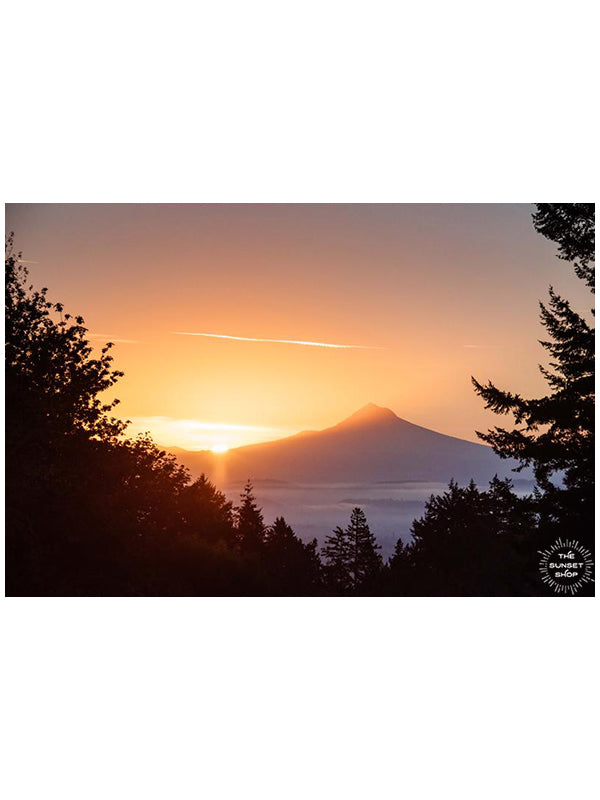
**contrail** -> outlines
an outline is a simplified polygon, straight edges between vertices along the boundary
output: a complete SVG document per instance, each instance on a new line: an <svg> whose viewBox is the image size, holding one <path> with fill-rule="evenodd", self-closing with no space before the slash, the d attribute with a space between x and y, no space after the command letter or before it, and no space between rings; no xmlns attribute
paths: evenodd
<svg viewBox="0 0 600 800"><path fill-rule="evenodd" d="M318 347L340 349L383 349L379 347L360 345L337 344L320 342L297 340L289 340L247 337L208 333L186 332L171 332L176 335L194 336L251 342L276 343Z"/></svg>

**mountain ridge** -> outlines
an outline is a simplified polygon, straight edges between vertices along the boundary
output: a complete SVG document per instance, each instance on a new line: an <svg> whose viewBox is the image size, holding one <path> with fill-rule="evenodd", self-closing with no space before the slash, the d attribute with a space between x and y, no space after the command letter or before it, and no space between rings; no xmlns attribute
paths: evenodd
<svg viewBox="0 0 600 800"><path fill-rule="evenodd" d="M501 477L510 476L517 462L510 460L501 460L490 447L433 431L400 418L390 409L370 403L335 425L316 431L303 431L281 439L234 448L223 454L216 454L209 451L187 451L176 448L170 449L196 476L203 472L218 482L239 482L247 479L329 483L336 482L425 481L448 482L451 478L463 483L473 478L476 483L487 483L496 473Z"/></svg>

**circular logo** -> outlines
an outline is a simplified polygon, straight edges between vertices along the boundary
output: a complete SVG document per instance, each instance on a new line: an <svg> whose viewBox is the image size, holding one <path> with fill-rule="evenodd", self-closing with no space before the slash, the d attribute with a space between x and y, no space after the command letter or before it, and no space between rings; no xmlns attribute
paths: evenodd
<svg viewBox="0 0 600 800"><path fill-rule="evenodd" d="M543 581L557 593L574 595L584 584L594 580L592 571L593 563L590 551L582 546L575 540L564 540L559 537L551 547L543 551L538 551L541 555L539 568Z"/></svg>

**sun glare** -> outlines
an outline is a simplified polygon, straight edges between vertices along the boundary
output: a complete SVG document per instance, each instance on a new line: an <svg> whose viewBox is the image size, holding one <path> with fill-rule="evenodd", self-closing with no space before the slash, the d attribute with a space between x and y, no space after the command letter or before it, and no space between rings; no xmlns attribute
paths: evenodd
<svg viewBox="0 0 600 800"><path fill-rule="evenodd" d="M251 425L208 422L195 419L184 419L161 416L150 416L138 417L132 416L126 434L133 437L141 433L149 432L158 444L167 448L175 447L190 451L208 450L217 453L224 453L233 448L272 440L293 434L297 431Z"/></svg>
<svg viewBox="0 0 600 800"><path fill-rule="evenodd" d="M228 451L230 447L226 444L220 443L212 446L211 449L213 453L224 453Z"/></svg>

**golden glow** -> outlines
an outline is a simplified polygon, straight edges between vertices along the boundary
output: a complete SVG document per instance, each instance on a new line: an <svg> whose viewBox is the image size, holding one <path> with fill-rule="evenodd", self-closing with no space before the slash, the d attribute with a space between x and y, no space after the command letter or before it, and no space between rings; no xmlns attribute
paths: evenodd
<svg viewBox="0 0 600 800"><path fill-rule="evenodd" d="M113 366L126 374L102 399L120 398L114 414L133 421L127 432L149 431L159 444L197 450L226 445L230 448L334 425L371 401L417 424L469 440L499 421L473 392L470 376L534 397L548 389L536 365L544 357L539 345L538 300L545 297L549 283L584 310L590 295L531 227L532 206L380 204L368 205L341 204L61 205L28 204L8 206L6 224L29 263L32 284L49 287L49 299L63 302L67 312L83 315L95 350L113 340Z"/></svg>
<svg viewBox="0 0 600 800"><path fill-rule="evenodd" d="M127 429L127 436L134 436L147 431L158 444L164 447L177 447L189 450L210 450L215 453L223 453L232 448L278 438L296 432L261 426L243 425L209 422L192 419L176 419L164 416L150 416L146 417L133 417Z"/></svg>
<svg viewBox="0 0 600 800"><path fill-rule="evenodd" d="M228 452L229 448L230 449L228 445L223 443L218 443L220 444L213 445L211 448L212 452L216 454L218 454Z"/></svg>

